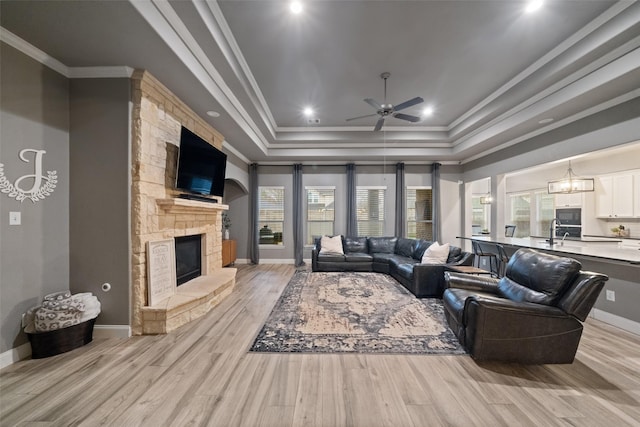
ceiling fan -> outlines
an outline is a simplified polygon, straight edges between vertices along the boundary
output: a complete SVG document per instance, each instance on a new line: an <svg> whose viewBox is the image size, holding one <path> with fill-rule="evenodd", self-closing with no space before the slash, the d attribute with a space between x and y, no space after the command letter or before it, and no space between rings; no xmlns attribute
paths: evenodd
<svg viewBox="0 0 640 427"><path fill-rule="evenodd" d="M419 97L414 98L399 104L395 106L391 104L387 104L386 94L387 90L387 80L390 76L390 72L383 72L380 76L384 81L384 103L380 104L371 98L364 99L364 101L376 109L376 113L347 119L345 121L351 121L368 117L379 116L379 118L374 128L374 131L379 131L382 127L387 117L390 116L403 120L409 121L414 123L420 121L420 117L415 116L397 112L423 102L423 98Z"/></svg>

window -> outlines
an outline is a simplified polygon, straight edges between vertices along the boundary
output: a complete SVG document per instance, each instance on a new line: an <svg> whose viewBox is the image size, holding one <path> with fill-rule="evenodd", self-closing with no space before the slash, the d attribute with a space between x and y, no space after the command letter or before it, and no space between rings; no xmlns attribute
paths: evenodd
<svg viewBox="0 0 640 427"><path fill-rule="evenodd" d="M406 194L406 215L407 221L406 238L415 238L429 240L433 240L432 205L432 189L427 187L407 187Z"/></svg>
<svg viewBox="0 0 640 427"><path fill-rule="evenodd" d="M548 234L549 227L554 214L554 196L548 194L547 189L540 189L517 193L508 194L508 222L516 226L514 237L544 236Z"/></svg>
<svg viewBox="0 0 640 427"><path fill-rule="evenodd" d="M326 235L330 236L334 234L334 217L335 187L306 187L307 195L307 244L314 244L314 238Z"/></svg>
<svg viewBox="0 0 640 427"><path fill-rule="evenodd" d="M384 203L386 187L356 187L356 193L357 215L357 230L358 236L366 236L379 237L384 235Z"/></svg>
<svg viewBox="0 0 640 427"><path fill-rule="evenodd" d="M259 244L264 245L281 245L283 241L284 215L284 187L273 187L261 186L259 189L259 198L258 202L259 212Z"/></svg>
<svg viewBox="0 0 640 427"><path fill-rule="evenodd" d="M548 194L547 189L535 191L534 196L536 207L536 214L532 223L531 233L528 235L541 236L548 235L548 232L550 225L555 213L554 208L554 194Z"/></svg>
<svg viewBox="0 0 640 427"><path fill-rule="evenodd" d="M483 233L489 233L490 222L491 206L490 204L481 204L481 198L486 197L486 193L481 195L472 195L472 234L477 235Z"/></svg>
<svg viewBox="0 0 640 427"><path fill-rule="evenodd" d="M514 237L530 236L531 222L531 192L526 192L524 193L514 193L508 195L508 204L509 214L508 223L516 226Z"/></svg>

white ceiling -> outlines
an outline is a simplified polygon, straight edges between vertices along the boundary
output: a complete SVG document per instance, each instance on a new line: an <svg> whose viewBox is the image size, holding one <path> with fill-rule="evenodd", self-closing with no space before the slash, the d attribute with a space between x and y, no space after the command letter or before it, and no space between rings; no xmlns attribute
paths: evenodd
<svg viewBox="0 0 640 427"><path fill-rule="evenodd" d="M124 66L147 69L225 136L227 145L247 161L264 163L371 161L378 159L413 161L467 162L513 144L526 144L528 139L587 117L597 118L627 103L635 109L640 95L640 4L634 1L591 0L587 1L548 0L538 13L524 14L526 2L513 0L391 1L305 1L302 15L290 15L287 2L263 0L179 1L0 1L1 26L70 68ZM390 117L381 132L372 132L377 116L346 122L347 118L376 112L362 99L371 98L383 103L383 83L379 74L390 71L387 102L395 104L420 95L426 102L402 112L419 116L423 105L433 106L434 114L414 124ZM314 107L319 124L308 124L301 111L304 106ZM214 119L205 114L210 109L222 114ZM538 124L543 118L554 118L550 124Z"/></svg>

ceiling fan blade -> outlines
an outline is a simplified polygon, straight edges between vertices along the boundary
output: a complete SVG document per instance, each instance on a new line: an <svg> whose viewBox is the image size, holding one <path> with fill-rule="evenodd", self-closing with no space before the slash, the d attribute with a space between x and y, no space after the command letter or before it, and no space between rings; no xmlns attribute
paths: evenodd
<svg viewBox="0 0 640 427"><path fill-rule="evenodd" d="M384 117L380 117L380 118L377 122L374 128L374 131L379 131L382 127L384 123L385 119Z"/></svg>
<svg viewBox="0 0 640 427"><path fill-rule="evenodd" d="M412 99L404 102L395 106L394 107L394 111L399 111L420 103L424 102L423 98L419 97L416 97Z"/></svg>
<svg viewBox="0 0 640 427"><path fill-rule="evenodd" d="M346 121L351 121L355 120L370 117L379 115L376 113L372 113L374 114L370 114L362 116L355 117L346 119Z"/></svg>
<svg viewBox="0 0 640 427"><path fill-rule="evenodd" d="M381 104L377 103L376 101L371 98L367 98L363 100L377 110L381 109L382 108Z"/></svg>
<svg viewBox="0 0 640 427"><path fill-rule="evenodd" d="M415 123L420 121L422 119L421 118L416 116L400 113L395 113L394 112L393 117L403 120L409 121Z"/></svg>

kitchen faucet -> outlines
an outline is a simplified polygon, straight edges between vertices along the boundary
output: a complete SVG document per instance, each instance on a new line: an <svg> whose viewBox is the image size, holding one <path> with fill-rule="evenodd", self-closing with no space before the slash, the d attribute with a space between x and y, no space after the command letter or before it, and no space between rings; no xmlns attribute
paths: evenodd
<svg viewBox="0 0 640 427"><path fill-rule="evenodd" d="M549 245L552 246L554 245L555 225L559 225L562 223L561 222L558 218L554 218L551 222L550 226L550 230Z"/></svg>

